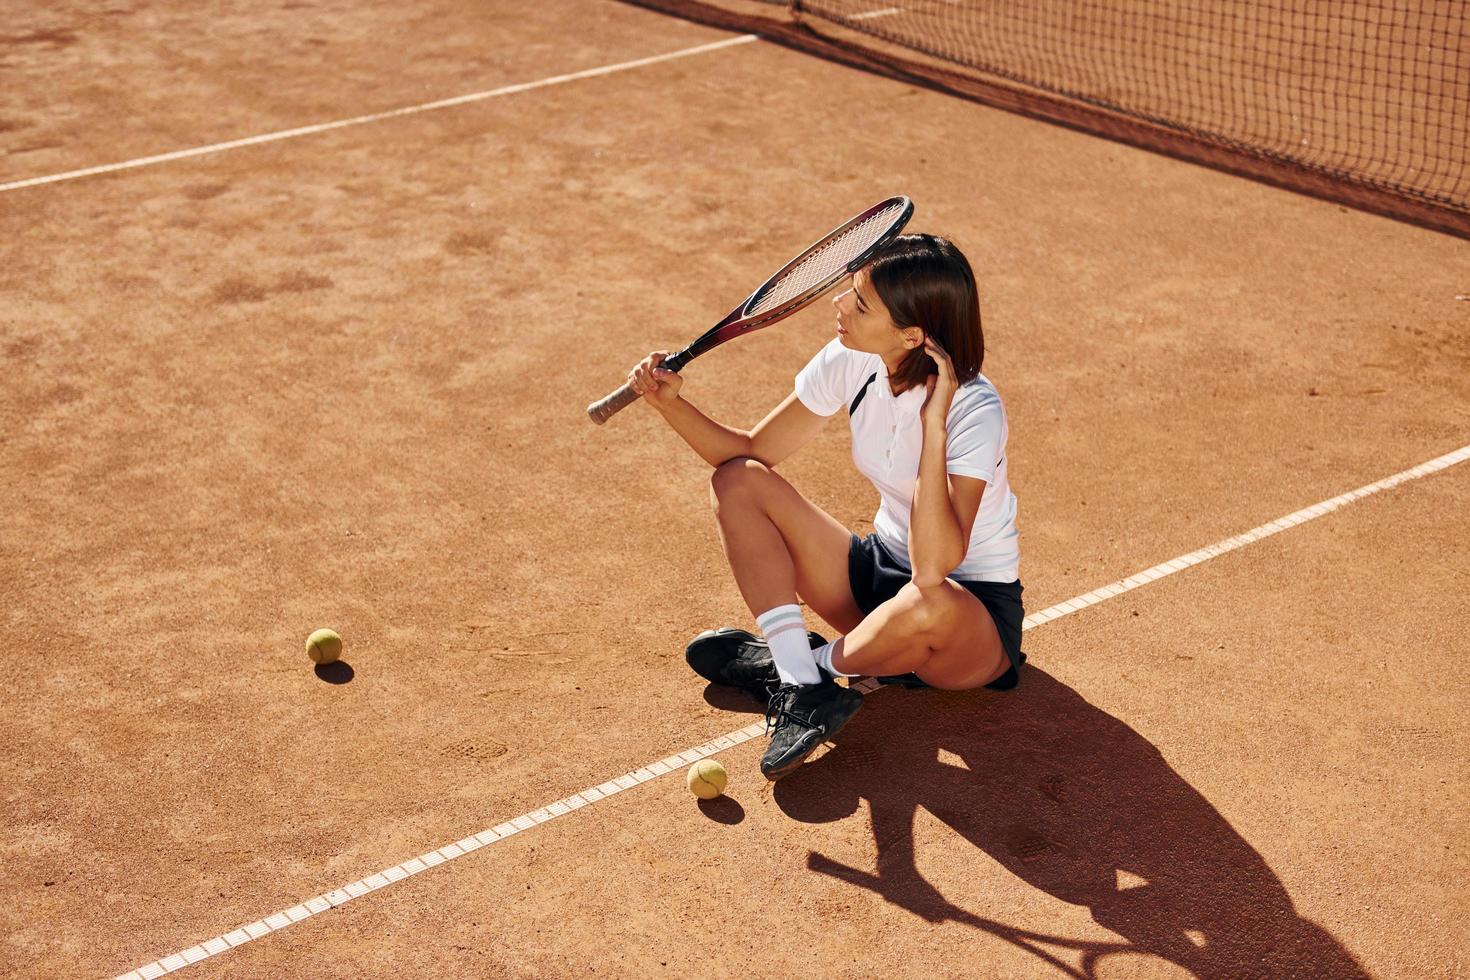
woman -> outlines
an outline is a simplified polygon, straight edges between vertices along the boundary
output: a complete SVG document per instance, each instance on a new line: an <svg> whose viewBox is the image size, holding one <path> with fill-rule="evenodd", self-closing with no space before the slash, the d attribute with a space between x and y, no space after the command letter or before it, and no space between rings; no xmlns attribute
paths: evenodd
<svg viewBox="0 0 1470 980"><path fill-rule="evenodd" d="M767 722L774 730L760 767L772 781L792 771L855 713L863 697L832 678L871 675L906 684L956 690L985 686L1008 689L1018 681L1022 609L1014 497L1009 490L1005 456L1007 421L999 395L980 371L985 348L974 276L966 259L947 239L905 234L857 272L835 300L837 335L797 374L795 389L757 427L745 432L714 422L681 396L682 377L659 366L667 352L653 352L630 372L629 382L715 470L710 490L727 559L763 637L728 628L703 633L690 644L686 658L700 675L768 699ZM872 535L860 539L794 489L773 468L804 445L844 406L849 410L854 462L881 494ZM843 635L830 643L806 631L797 596Z"/></svg>

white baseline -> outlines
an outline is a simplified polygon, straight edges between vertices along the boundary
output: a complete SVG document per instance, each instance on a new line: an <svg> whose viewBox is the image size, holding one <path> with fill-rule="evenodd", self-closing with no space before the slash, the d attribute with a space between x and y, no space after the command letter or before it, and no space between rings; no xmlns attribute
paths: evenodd
<svg viewBox="0 0 1470 980"><path fill-rule="evenodd" d="M656 761L490 828L211 939L121 975L117 980L151 980L273 932L480 848L595 803L611 795L636 786L761 735L765 724L758 722L704 744ZM1436 472L1470 459L1469 445L1414 467L1303 509L1256 528L1160 564L1027 617L1022 629L1030 629L1126 592L1329 513L1352 502ZM866 693L879 686L871 677L855 686Z"/></svg>
<svg viewBox="0 0 1470 980"><path fill-rule="evenodd" d="M494 89L346 119L311 125L124 161L0 184L0 192L8 191L152 165L234 149L289 139L441 109L609 74L709 52L758 40L757 35L743 35L737 37L639 59L546 78L532 82L509 85Z"/></svg>

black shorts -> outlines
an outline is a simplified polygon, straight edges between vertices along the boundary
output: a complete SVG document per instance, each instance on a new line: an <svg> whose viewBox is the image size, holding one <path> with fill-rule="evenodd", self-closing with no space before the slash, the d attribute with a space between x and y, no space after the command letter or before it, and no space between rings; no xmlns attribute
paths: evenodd
<svg viewBox="0 0 1470 980"><path fill-rule="evenodd" d="M875 533L864 539L852 534L848 559L850 587L860 609L865 616L893 596L911 580L911 573L898 562ZM955 580L980 600L992 617L1005 653L1012 665L1007 671L985 687L1000 690L1015 688L1019 680L1019 667L1027 660L1021 649L1022 624L1025 615L1022 600L1023 587L1019 580L1007 583L979 581Z"/></svg>

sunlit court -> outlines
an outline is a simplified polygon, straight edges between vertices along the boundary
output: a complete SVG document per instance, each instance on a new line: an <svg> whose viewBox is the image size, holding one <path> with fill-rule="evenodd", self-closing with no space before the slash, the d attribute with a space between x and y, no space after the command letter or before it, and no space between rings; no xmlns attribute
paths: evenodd
<svg viewBox="0 0 1470 980"><path fill-rule="evenodd" d="M1462 3L875 0L361 4L18 0L0 26L0 775L0 975L22 977L483 977L1428 978L1469 976L1470 702L1470 15Z"/></svg>

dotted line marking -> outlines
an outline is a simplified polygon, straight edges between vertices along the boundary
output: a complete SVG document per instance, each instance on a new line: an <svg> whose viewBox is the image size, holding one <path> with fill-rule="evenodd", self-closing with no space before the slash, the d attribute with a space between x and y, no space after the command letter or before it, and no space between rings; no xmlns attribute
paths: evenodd
<svg viewBox="0 0 1470 980"><path fill-rule="evenodd" d="M544 806L483 831L318 896L122 975L122 980L151 980L331 909L419 873L579 809L740 744L764 733L764 722L758 722L704 744L647 765Z"/></svg>

